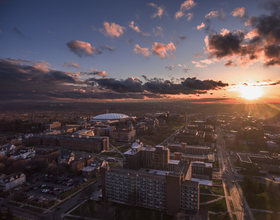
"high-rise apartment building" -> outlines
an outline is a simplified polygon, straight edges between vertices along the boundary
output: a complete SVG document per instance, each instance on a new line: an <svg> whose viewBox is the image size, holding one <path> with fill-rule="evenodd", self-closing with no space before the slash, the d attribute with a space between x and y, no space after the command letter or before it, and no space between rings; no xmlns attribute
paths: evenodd
<svg viewBox="0 0 280 220"><path fill-rule="evenodd" d="M138 206L149 208L165 212L168 214L175 214L182 209L183 210L199 211L199 183L197 182L190 181L191 175L191 164L180 164L181 169L180 169L175 172L148 170L144 169L138 171L134 170L111 168L107 166L102 168L102 198L109 198L114 202Z"/></svg>

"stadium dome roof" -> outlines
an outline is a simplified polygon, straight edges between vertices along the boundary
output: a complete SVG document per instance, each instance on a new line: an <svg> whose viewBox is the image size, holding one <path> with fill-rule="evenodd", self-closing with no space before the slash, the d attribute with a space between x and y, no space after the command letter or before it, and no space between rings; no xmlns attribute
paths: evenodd
<svg viewBox="0 0 280 220"><path fill-rule="evenodd" d="M94 120L119 120L127 118L128 118L130 117L124 114L116 113L107 113L109 114L104 114L98 115L92 118Z"/></svg>

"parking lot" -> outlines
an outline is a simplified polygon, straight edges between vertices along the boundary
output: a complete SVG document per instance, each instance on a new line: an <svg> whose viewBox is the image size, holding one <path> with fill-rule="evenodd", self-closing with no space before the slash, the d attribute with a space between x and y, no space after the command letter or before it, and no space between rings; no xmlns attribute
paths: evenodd
<svg viewBox="0 0 280 220"><path fill-rule="evenodd" d="M59 197L60 194L72 188L78 187L88 180L82 176L64 175L37 174L28 177L28 178L25 185L21 187L14 189L14 193L22 192L24 195L24 199L29 202L34 201L47 201L49 202Z"/></svg>

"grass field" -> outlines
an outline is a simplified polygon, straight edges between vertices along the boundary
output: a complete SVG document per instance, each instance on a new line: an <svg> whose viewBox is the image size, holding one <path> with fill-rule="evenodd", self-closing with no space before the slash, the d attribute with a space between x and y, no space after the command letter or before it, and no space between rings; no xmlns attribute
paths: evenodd
<svg viewBox="0 0 280 220"><path fill-rule="evenodd" d="M248 192L249 191L244 190L245 186L244 182L239 182L240 187L241 186L244 195L250 208L268 210L280 210L280 199L275 193L266 191L266 190L262 193L257 194Z"/></svg>
<svg viewBox="0 0 280 220"><path fill-rule="evenodd" d="M200 205L201 210L202 209L205 209L209 211L218 212L222 212L227 211L226 201L225 198L222 199L216 202L204 205Z"/></svg>
<svg viewBox="0 0 280 220"><path fill-rule="evenodd" d="M200 203L206 202L219 198L217 196L205 195L200 195Z"/></svg>

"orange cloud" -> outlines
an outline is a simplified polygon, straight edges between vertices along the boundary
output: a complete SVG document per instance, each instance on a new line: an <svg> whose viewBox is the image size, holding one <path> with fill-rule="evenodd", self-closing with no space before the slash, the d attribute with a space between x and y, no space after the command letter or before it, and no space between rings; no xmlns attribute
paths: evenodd
<svg viewBox="0 0 280 220"><path fill-rule="evenodd" d="M142 48L137 44L136 44L134 49L134 53L137 54L141 54L147 58L149 58L149 57L151 53L149 50L149 48Z"/></svg>
<svg viewBox="0 0 280 220"><path fill-rule="evenodd" d="M185 15L184 12L189 10L195 6L197 4L192 0L188 0L184 2L181 5L180 10L176 12L174 17L176 18L174 19L178 19L184 16ZM189 13L186 15L188 18L188 20L191 20L193 16L193 13Z"/></svg>
<svg viewBox="0 0 280 220"><path fill-rule="evenodd" d="M157 6L156 4L152 3L148 3L148 5L153 7L157 9L157 13L156 11L152 16L152 18L159 17L160 19L165 12L166 14L164 7L162 6Z"/></svg>
<svg viewBox="0 0 280 220"><path fill-rule="evenodd" d="M175 56L172 54L168 55L167 51L176 51L176 49L175 45L171 42L168 44L166 44L154 42L154 45L152 47L153 54L154 54L162 58L163 59L170 56L170 55L173 56L171 55Z"/></svg>
<svg viewBox="0 0 280 220"><path fill-rule="evenodd" d="M201 25L197 25L197 30L199 30L205 27L205 25L202 21Z"/></svg>
<svg viewBox="0 0 280 220"><path fill-rule="evenodd" d="M81 57L82 56L92 56L94 53L99 54L102 52L97 49L98 48L92 47L90 43L76 40L72 40L66 44L71 51Z"/></svg>
<svg viewBox="0 0 280 220"><path fill-rule="evenodd" d="M234 9L234 10L231 14L235 17L239 17L243 18L244 17L246 12L244 7L240 8L238 8Z"/></svg>
<svg viewBox="0 0 280 220"><path fill-rule="evenodd" d="M114 37L119 37L124 34L125 27L119 25L112 22L110 25L108 22L104 22L103 25L104 25L104 29L100 29L100 32L104 34L105 36L109 36L113 38Z"/></svg>

